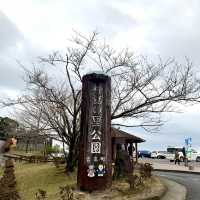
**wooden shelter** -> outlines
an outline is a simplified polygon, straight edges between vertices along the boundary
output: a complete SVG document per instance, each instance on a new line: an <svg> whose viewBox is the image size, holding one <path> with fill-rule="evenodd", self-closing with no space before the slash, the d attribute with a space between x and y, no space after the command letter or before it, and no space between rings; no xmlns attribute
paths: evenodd
<svg viewBox="0 0 200 200"><path fill-rule="evenodd" d="M114 162L116 155L116 148L118 144L124 145L125 151L126 149L129 154L131 157L132 155L133 159L135 154L135 160L137 163L138 159L138 143L146 142L145 141L145 140L141 138L123 131L119 129L113 128L112 126L111 130L112 144L112 158Z"/></svg>

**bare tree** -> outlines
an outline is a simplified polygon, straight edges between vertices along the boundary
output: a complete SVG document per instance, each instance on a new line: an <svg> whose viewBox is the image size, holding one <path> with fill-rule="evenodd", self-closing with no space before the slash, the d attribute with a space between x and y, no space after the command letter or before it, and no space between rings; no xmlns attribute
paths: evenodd
<svg viewBox="0 0 200 200"><path fill-rule="evenodd" d="M110 75L112 79L112 114L111 116L113 125L117 125L131 127L142 127L146 130L151 130L163 124L160 118L161 113L175 111L175 103L194 103L199 102L200 94L200 80L196 75L195 69L191 62L187 58L184 66L179 64L171 58L164 63L160 58L157 64L150 62L145 57L137 56L128 49L116 50L104 42L99 41L97 33L95 32L87 37L76 32L72 42L72 47L66 49L65 55L59 52L54 52L46 58L40 58L40 63L53 66L53 70L57 71L60 66L65 66L65 78L57 84L52 80L48 72L39 65L31 70L25 69L28 93L20 98L16 101L3 102L3 106L21 104L23 112L27 113L27 117L24 121L40 129L52 128L69 147L69 153L66 157L67 161L67 170L71 172L74 168L77 158L78 151L77 147L80 131L81 83L83 75L88 71L93 69L101 71Z"/></svg>

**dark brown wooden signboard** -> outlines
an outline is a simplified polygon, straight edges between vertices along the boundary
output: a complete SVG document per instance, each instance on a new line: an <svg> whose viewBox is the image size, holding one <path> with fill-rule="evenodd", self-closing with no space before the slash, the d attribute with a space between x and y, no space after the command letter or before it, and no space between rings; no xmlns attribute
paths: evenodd
<svg viewBox="0 0 200 200"><path fill-rule="evenodd" d="M81 131L79 152L78 175L77 179L78 187L82 190L86 190L90 191L97 190L102 190L110 187L112 182L112 166L111 155L112 157L111 148L111 118L110 114L111 108L111 80L109 76L102 74L93 73L83 76L82 97L81 120Z"/></svg>

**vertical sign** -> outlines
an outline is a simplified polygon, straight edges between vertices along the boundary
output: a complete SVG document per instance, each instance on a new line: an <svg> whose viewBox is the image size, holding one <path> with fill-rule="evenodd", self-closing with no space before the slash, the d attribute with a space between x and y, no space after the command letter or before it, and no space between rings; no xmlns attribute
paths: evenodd
<svg viewBox="0 0 200 200"><path fill-rule="evenodd" d="M187 138L186 140L185 138L186 152L186 157L190 159L191 159L192 155L192 138Z"/></svg>
<svg viewBox="0 0 200 200"><path fill-rule="evenodd" d="M110 77L103 74L98 74L94 73L83 76L82 98L81 117L81 128L80 145L79 152L78 175L77 180L79 188L83 190L93 191L94 190L102 190L107 188L111 186L112 178L111 155L112 157L111 148L111 134L110 97Z"/></svg>

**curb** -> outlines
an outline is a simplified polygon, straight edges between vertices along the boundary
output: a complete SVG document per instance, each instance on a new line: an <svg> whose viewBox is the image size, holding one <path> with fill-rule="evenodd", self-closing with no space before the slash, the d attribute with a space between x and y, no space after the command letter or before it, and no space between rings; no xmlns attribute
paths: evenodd
<svg viewBox="0 0 200 200"><path fill-rule="evenodd" d="M163 184L164 188L163 190L158 197L159 200L162 200L164 198L168 191L168 186L167 188L166 184L164 184L160 177L158 177L162 184ZM156 196L155 199L156 200ZM147 198L147 200L148 200L148 199Z"/></svg>
<svg viewBox="0 0 200 200"><path fill-rule="evenodd" d="M161 182L167 187L167 191L166 191L165 195L160 198L162 200L186 200L187 192L187 190L185 186L176 182L171 180L172 179L165 178L161 177L163 178L160 178Z"/></svg>
<svg viewBox="0 0 200 200"><path fill-rule="evenodd" d="M160 169L153 169L153 171L160 171L165 172L178 173L183 173L192 174L196 174L200 175L200 172L190 171L176 170Z"/></svg>

